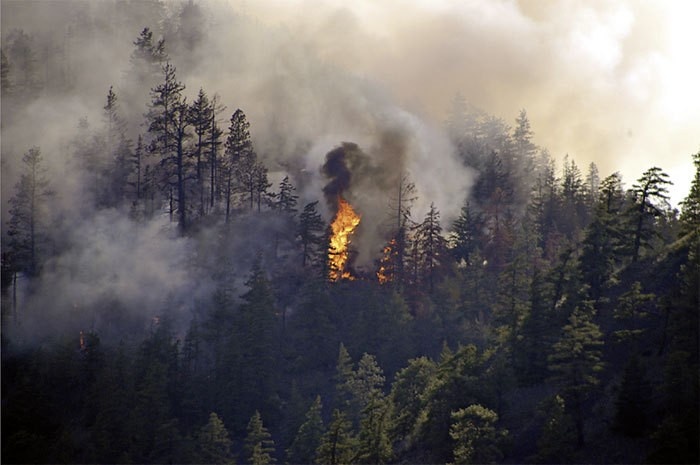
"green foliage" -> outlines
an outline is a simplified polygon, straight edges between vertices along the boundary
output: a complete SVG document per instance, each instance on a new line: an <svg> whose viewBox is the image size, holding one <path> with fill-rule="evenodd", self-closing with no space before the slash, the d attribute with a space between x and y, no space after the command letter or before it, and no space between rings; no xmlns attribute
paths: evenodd
<svg viewBox="0 0 700 465"><path fill-rule="evenodd" d="M232 442L223 422L216 413L211 412L209 416L209 421L199 431L197 438L199 453L202 463L233 464L234 462L231 455L231 448Z"/></svg>
<svg viewBox="0 0 700 465"><path fill-rule="evenodd" d="M392 456L392 448L388 431L390 427L390 418L389 414L390 404L387 399L382 396L377 395L369 400L368 404L364 408L361 414L360 427L358 437L358 448L357 455L355 459L356 463L367 463L378 464L387 463Z"/></svg>
<svg viewBox="0 0 700 465"><path fill-rule="evenodd" d="M456 352L444 351L433 381L424 395L425 406L416 425L416 440L423 450L431 451L426 460L434 462L450 460L453 449L449 434L450 426L452 422L451 414L466 404L487 404L492 400L490 394L485 391L485 384L481 377L483 370L483 359L479 355L475 345L460 346Z"/></svg>
<svg viewBox="0 0 700 465"><path fill-rule="evenodd" d="M269 432L263 424L260 413L256 410L250 420L246 429L247 435L245 439L243 452L245 458L245 462L254 465L267 465L277 463L274 457L275 451L275 445Z"/></svg>
<svg viewBox="0 0 700 465"><path fill-rule="evenodd" d="M657 167L652 167L644 173L632 187L631 192L634 200L625 213L627 222L628 234L632 241L626 245L633 262L637 261L643 248L653 248L652 240L655 234L654 227L654 219L664 216L665 211L669 209L668 200L669 199L667 186L672 184L667 174Z"/></svg>
<svg viewBox="0 0 700 465"><path fill-rule="evenodd" d="M430 294L434 292L439 277L443 274L447 258L447 243L445 239L442 235L442 230L440 224L440 214L434 204L431 204L430 208L423 222L416 227L414 234L414 240L416 251L413 255L414 266L417 271L413 285L426 286Z"/></svg>
<svg viewBox="0 0 700 465"><path fill-rule="evenodd" d="M693 232L697 235L700 228L700 151L692 155L695 168L695 174L691 186L690 191L684 200L681 202L682 208L680 219L681 223L681 233L685 234Z"/></svg>
<svg viewBox="0 0 700 465"><path fill-rule="evenodd" d="M291 463L314 463L317 449L319 448L325 429L321 415L322 406L320 396L317 396L305 416L305 421L301 424L293 441L289 449L287 449L287 460Z"/></svg>
<svg viewBox="0 0 700 465"><path fill-rule="evenodd" d="M78 186L71 175L61 182L88 202L74 205L77 215L49 197L58 173L45 172L38 147L27 151L19 172L6 165L9 184L17 181L2 246L2 455L7 463L232 463L232 449L241 450L244 463L273 463L276 457L272 436L293 463L448 463L605 461L621 463L649 450L649 461L698 463L698 326L700 251L700 153L692 155L697 172L679 219L667 203L669 179L659 168L651 168L625 194L619 173L601 180L594 165L585 180L573 159L567 158L560 171L545 149L537 149L526 111L519 114L513 127L457 99L447 124L459 157L479 175L468 198L450 231L449 247L434 204L418 226L410 218L416 188L398 166L387 186L389 217L381 230L388 246L379 262L386 280L381 283L359 262L355 281L328 283L326 226L317 201L300 208L291 178L303 183L304 197L316 186L296 164L267 165L262 161L300 149L263 131L255 134L266 149L259 159L253 147L250 122L241 109L231 115L224 151L218 116L225 108L201 88L189 104L161 41L146 27L134 43L128 85L108 89L106 102L95 102L95 113L103 111L104 123L91 127L85 117L67 147L45 147L53 155L68 152L66 173L80 169ZM75 253L85 260L100 249L83 250L71 232L104 208L150 236L142 240L171 242L188 255L185 265L169 285L197 287L190 297L177 302L153 289L151 307L137 308L118 268L109 282L57 297L56 291L75 279L69 266ZM54 60L76 44L90 40L95 10L103 13L112 2L100 2L76 19L62 49L18 29L3 36L2 70L3 115L13 128L37 95L51 99L59 87L48 78L75 72ZM115 16L116 23L151 22L168 38L168 51L194 77L203 43L203 11L191 1L176 12L159 2L127 2L145 15ZM187 237L176 238L156 227L164 210ZM245 269L256 245L269 242L275 252L257 256L246 281ZM276 194L269 193L268 168L282 179ZM144 127L139 110L150 87L150 104ZM516 440L505 456L505 425ZM333 415L327 429L319 392ZM365 213L362 235L376 225ZM46 63L39 63L40 46L46 45ZM52 314L71 315L55 325ZM3 132L11 147L18 136ZM584 431L593 439L582 449ZM152 320L153 314L178 316ZM118 312L130 315L126 324Z"/></svg>
<svg viewBox="0 0 700 465"><path fill-rule="evenodd" d="M554 397L543 402L539 410L540 415L544 418L544 422L540 436L537 442L538 449L537 454L533 460L537 463L552 463L554 464L565 463L569 461L574 450L576 442L576 434L574 422L571 416L566 412L565 401L561 396L555 395Z"/></svg>
<svg viewBox="0 0 700 465"><path fill-rule="evenodd" d="M277 410L275 398L276 340L278 332L278 321L273 294L268 280L262 267L261 257L257 256L246 284L249 290L240 296L243 302L238 311L234 332L234 336L231 340L232 348L239 357L236 368L236 377L231 381L236 384L235 390L238 394L239 412L247 416L253 409L257 409L272 417ZM237 381L241 379L251 380L242 385Z"/></svg>
<svg viewBox="0 0 700 465"><path fill-rule="evenodd" d="M274 208L282 212L290 214L296 214L296 205L298 196L293 193L297 189L290 183L289 176L285 176L279 185L279 192L275 195Z"/></svg>
<svg viewBox="0 0 700 465"><path fill-rule="evenodd" d="M316 453L316 459L315 463L325 465L335 465L348 464L354 462L356 455L357 442L352 433L352 427L350 422L343 413L336 409L333 412L331 421L326 432L323 436Z"/></svg>
<svg viewBox="0 0 700 465"><path fill-rule="evenodd" d="M553 381L559 384L565 399L572 409L576 425L579 445L583 445L584 439L583 433L585 416L583 410L583 404L592 389L600 383L598 375L603 369L601 348L603 344L602 333L599 327L592 320L592 314L593 310L590 303L584 303L583 306L577 307L569 318L568 324L564 326L562 338L553 346L554 351L548 358Z"/></svg>
<svg viewBox="0 0 700 465"><path fill-rule="evenodd" d="M455 442L453 454L455 464L469 464L476 463L480 464L495 463L501 460L504 455L502 451L504 440L508 434L507 430L501 430L496 427L498 417L495 412L478 404L473 404L468 407L452 412L452 423L450 427L450 436Z"/></svg>
<svg viewBox="0 0 700 465"><path fill-rule="evenodd" d="M320 213L318 213L317 208L318 201L306 204L300 216L298 233L302 247L302 266L306 266L312 264L318 264L325 261L326 257L326 252L323 246L325 225Z"/></svg>
<svg viewBox="0 0 700 465"><path fill-rule="evenodd" d="M395 376L390 395L390 400L392 404L391 437L395 443L404 444L412 441L416 424L425 406L425 395L436 374L437 368L436 364L425 356L409 360L408 365L399 371ZM397 446L401 448L406 446Z"/></svg>
<svg viewBox="0 0 700 465"><path fill-rule="evenodd" d="M352 360L348 352L342 342L339 347L338 357L336 365L335 376L335 394L336 392L335 405L340 407L341 411L347 412L350 408L353 401L353 387L354 369Z"/></svg>

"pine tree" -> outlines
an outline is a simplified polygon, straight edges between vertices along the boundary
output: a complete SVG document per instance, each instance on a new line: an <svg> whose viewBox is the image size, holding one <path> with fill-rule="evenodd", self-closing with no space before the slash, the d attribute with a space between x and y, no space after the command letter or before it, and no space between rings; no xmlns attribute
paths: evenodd
<svg viewBox="0 0 700 465"><path fill-rule="evenodd" d="M395 288L401 289L407 279L405 269L408 252L408 237L412 223L411 216L411 207L417 198L415 185L405 174L399 181L395 197L390 198L391 217L389 219L393 224L389 242L384 249L384 256L380 262L380 269L378 273L378 277L381 283L391 282Z"/></svg>
<svg viewBox="0 0 700 465"><path fill-rule="evenodd" d="M221 185L220 178L223 171L220 167L221 161L219 157L219 148L222 143L220 139L223 134L223 130L218 127L216 116L226 109L218 103L216 94L211 101L211 105L214 110L211 115L211 129L209 133L208 154L208 160L210 171L210 191L209 196L210 208L214 209L221 197Z"/></svg>
<svg viewBox="0 0 700 465"><path fill-rule="evenodd" d="M318 200L307 204L300 215L299 228L298 233L302 247L302 266L304 267L315 262L319 253L319 249L323 242L323 232L325 228L324 222L320 214L317 210ZM321 249L320 252L323 256L321 260L325 260L325 250Z"/></svg>
<svg viewBox="0 0 700 465"><path fill-rule="evenodd" d="M256 160L249 131L250 124L242 110L238 109L231 116L228 136L225 145L225 160L221 165L223 177L219 177L226 202L226 219L228 223L234 192L237 188L250 192L250 209L253 205L254 185L254 177L253 168ZM241 185L237 186L233 183L240 181Z"/></svg>
<svg viewBox="0 0 700 465"><path fill-rule="evenodd" d="M394 443L405 444L410 444L417 421L425 405L424 393L427 391L435 376L437 368L434 362L426 357L421 357L409 360L408 365L397 373L391 387L390 400L392 404L392 415L390 435Z"/></svg>
<svg viewBox="0 0 700 465"><path fill-rule="evenodd" d="M287 460L291 463L304 463L309 464L315 462L316 452L320 445L325 429L321 415L322 405L320 396L317 396L305 416L305 420L299 428L293 442L287 452Z"/></svg>
<svg viewBox="0 0 700 465"><path fill-rule="evenodd" d="M601 182L597 165L593 161L589 165L588 172L586 177L584 190L586 199L587 208L592 211L598 201L600 192Z"/></svg>
<svg viewBox="0 0 700 465"><path fill-rule="evenodd" d="M339 350L334 379L335 383L335 404L342 412L348 412L353 401L353 384L354 370L352 360L348 352L343 343L340 343Z"/></svg>
<svg viewBox="0 0 700 465"><path fill-rule="evenodd" d="M455 442L453 454L455 464L476 464L495 463L503 458L502 443L508 433L507 430L500 430L495 426L499 418L493 411L478 404L452 412L452 423L450 427L450 436Z"/></svg>
<svg viewBox="0 0 700 465"><path fill-rule="evenodd" d="M352 374L349 381L352 398L351 416L359 416L363 410L373 402L383 397L383 387L385 380L382 370L373 355L365 353L358 362L357 368Z"/></svg>
<svg viewBox="0 0 700 465"><path fill-rule="evenodd" d="M121 118L119 114L119 108L117 96L113 89L113 86L110 86L107 96L106 103L103 109L103 118L105 122L107 138L107 149L109 154L111 155L115 152L115 147L119 140L124 137L125 122Z"/></svg>
<svg viewBox="0 0 700 465"><path fill-rule="evenodd" d="M663 216L668 208L668 191L667 186L672 184L665 173L659 167L652 167L644 173L637 182L632 186L631 193L633 197L633 202L627 210L626 215L630 235L632 239L632 243L628 245L628 250L634 263L639 259L641 249L653 247L651 241L655 233L653 228L655 219Z"/></svg>
<svg viewBox="0 0 700 465"><path fill-rule="evenodd" d="M343 413L336 409L333 412L331 421L328 428L321 441L316 453L316 463L322 465L336 465L352 463L355 459L356 453L356 441L352 434L352 427L350 422Z"/></svg>
<svg viewBox="0 0 700 465"><path fill-rule="evenodd" d="M47 199L51 194L40 150L38 147L34 147L22 156L23 172L15 188L15 196L10 199L10 219L8 227L9 245L10 253L12 257L11 262L15 264L13 268L23 271L32 276L38 273L43 251L42 245L44 244L45 238Z"/></svg>
<svg viewBox="0 0 700 465"><path fill-rule="evenodd" d="M205 192L204 173L206 168L205 164L204 155L207 148L210 143L209 136L212 129L212 125L214 109L208 97L202 88L200 88L197 98L191 105L188 114L188 119L194 130L196 140L194 144L194 150L192 155L195 159L195 173L199 202L198 212L200 217L203 217L205 213Z"/></svg>
<svg viewBox="0 0 700 465"><path fill-rule="evenodd" d="M531 282L530 292L529 311L525 317L519 332L519 336L515 343L513 357L519 380L523 385L533 385L539 383L545 379L548 373L547 364L547 357L551 353L553 344L556 339L556 327L550 311L552 304L552 288L540 271L536 271Z"/></svg>
<svg viewBox="0 0 700 465"><path fill-rule="evenodd" d="M621 226L617 214L607 209L608 200L601 199L596 205L592 220L585 230L581 255L579 259L579 270L584 283L588 285L588 292L590 299L596 302L602 297L604 291L614 284L614 275L619 253L619 243L622 236Z"/></svg>
<svg viewBox="0 0 700 465"><path fill-rule="evenodd" d="M390 421L389 411L390 403L382 396L376 396L370 400L363 410L361 415L360 426L358 437L356 463L362 463L381 464L386 463L392 458L392 449L389 437Z"/></svg>
<svg viewBox="0 0 700 465"><path fill-rule="evenodd" d="M511 170L511 174L517 179L516 186L520 191L517 195L524 196L528 192L531 187L536 175L535 171L537 147L532 141L533 137L533 132L525 109L522 109L516 119L516 126L513 131L514 159L514 165Z"/></svg>
<svg viewBox="0 0 700 465"><path fill-rule="evenodd" d="M160 71L162 64L168 60L168 56L165 50L165 40L161 39L154 43L152 31L147 27L140 32L139 36L133 43L135 48L131 55L131 61L135 77L135 82L144 82L148 85L155 81Z"/></svg>
<svg viewBox="0 0 700 465"><path fill-rule="evenodd" d="M210 412L208 423L201 428L197 435L197 442L201 463L234 464L231 453L231 448L232 442L223 422L215 412Z"/></svg>
<svg viewBox="0 0 700 465"><path fill-rule="evenodd" d="M538 450L534 460L535 463L548 463L559 464L568 462L575 446L576 434L573 420L567 412L564 399L561 396L557 395L543 402L539 410L540 415L544 416L544 423L541 434L537 442Z"/></svg>
<svg viewBox="0 0 700 465"><path fill-rule="evenodd" d="M585 303L573 311L559 341L553 347L554 352L549 356L549 367L553 375L552 379L560 385L567 404L572 410L572 414L576 425L578 446L582 446L584 442L584 423L585 419L584 402L594 387L598 385L600 381L596 374L603 370L600 347L603 345L602 334L599 327L592 320L593 307L589 303Z"/></svg>
<svg viewBox="0 0 700 465"><path fill-rule="evenodd" d="M254 465L267 465L277 463L274 457L275 451L275 445L270 433L263 424L260 413L256 410L250 420L246 429L247 433L244 444L244 448L245 462Z"/></svg>
<svg viewBox="0 0 700 465"><path fill-rule="evenodd" d="M246 283L248 291L241 296L243 303L239 309L233 343L236 345L240 360L236 379L248 381L237 387L240 393L240 406L244 412L256 407L267 415L271 415L274 410L276 347L276 337L278 330L278 324L273 293L262 266L259 255L252 267L249 279Z"/></svg>
<svg viewBox="0 0 700 465"><path fill-rule="evenodd" d="M468 200L461 210L460 215L453 224L450 234L450 240L451 250L456 261L465 265L471 264L471 259L473 254L477 250L482 239L480 232L482 228L480 215L475 210Z"/></svg>
<svg viewBox="0 0 700 465"><path fill-rule="evenodd" d="M681 224L681 234L687 234L693 232L700 235L700 151L693 155L693 162L695 166L695 174L691 186L690 191L685 199L681 203L682 209L680 218Z"/></svg>
<svg viewBox="0 0 700 465"><path fill-rule="evenodd" d="M189 108L182 94L185 86L176 79L176 67L167 62L163 67L163 81L151 90L152 101L147 116L149 126L148 131L152 136L151 151L159 156L159 165L162 170L161 189L171 192L175 189L178 217L178 224L180 231L184 232L187 226L186 181L189 175L185 151L185 141L190 135L187 130L190 124L188 118ZM169 212L173 214L174 206Z"/></svg>
<svg viewBox="0 0 700 465"><path fill-rule="evenodd" d="M279 185L279 190L275 197L274 208L279 211L292 215L296 213L296 205L298 196L293 193L296 189L289 180L289 176L285 176Z"/></svg>
<svg viewBox="0 0 700 465"><path fill-rule="evenodd" d="M132 154L131 162L132 166L131 171L131 179L129 182L134 200L135 205L139 205L144 195L144 175L145 169L144 150L143 137L139 133L136 146Z"/></svg>
<svg viewBox="0 0 700 465"><path fill-rule="evenodd" d="M268 181L268 170L262 162L255 162L252 175L252 186L256 201L258 214L261 211L262 201L268 196L267 191L272 184Z"/></svg>
<svg viewBox="0 0 700 465"><path fill-rule="evenodd" d="M418 262L418 267L420 275L420 282L427 285L429 293L433 293L439 277L443 273L445 263L446 265L447 251L446 241L442 235L442 230L440 224L440 213L432 203L430 209L422 223L416 227L415 240L419 251Z"/></svg>

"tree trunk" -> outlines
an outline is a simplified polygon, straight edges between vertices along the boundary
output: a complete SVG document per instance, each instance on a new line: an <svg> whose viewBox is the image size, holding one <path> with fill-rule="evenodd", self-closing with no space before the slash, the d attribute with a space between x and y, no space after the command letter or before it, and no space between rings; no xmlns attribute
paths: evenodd
<svg viewBox="0 0 700 465"><path fill-rule="evenodd" d="M184 133L180 132L177 143L177 172L178 182L177 187L178 201L179 225L180 231L184 233L186 226L186 202L185 183L184 174L183 145L182 145Z"/></svg>

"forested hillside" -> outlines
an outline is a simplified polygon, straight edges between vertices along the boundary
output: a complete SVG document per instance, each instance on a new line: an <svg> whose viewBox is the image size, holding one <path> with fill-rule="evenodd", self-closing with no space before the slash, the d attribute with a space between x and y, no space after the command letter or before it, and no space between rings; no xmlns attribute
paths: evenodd
<svg viewBox="0 0 700 465"><path fill-rule="evenodd" d="M214 61L197 58L209 45L206 12L192 1L167 10L160 2L130 2L122 9L107 1L66 19L63 41L18 30L2 31L2 459L4 463L699 463L700 153L687 155L696 167L691 189L677 210L668 202L672 180L660 166L649 166L637 180L579 165L567 155L560 164L539 145L525 109L507 122L456 96L441 128L434 128L386 103L368 83L348 79L347 88L366 91L368 102L348 104L343 116L322 115L307 127L314 86L281 116L265 108L246 108L201 83L220 70ZM81 69L80 51L105 39L118 42L108 58L125 64L103 83L104 70ZM330 130L312 141L304 135L356 121L358 139ZM264 66L237 45L230 57L239 68ZM337 69L318 60L306 70L335 80ZM65 95L89 95L94 86L103 89L101 99L66 100ZM280 57L280 82L295 76ZM239 16L239 30L261 27ZM330 104L344 105L350 91Z"/></svg>

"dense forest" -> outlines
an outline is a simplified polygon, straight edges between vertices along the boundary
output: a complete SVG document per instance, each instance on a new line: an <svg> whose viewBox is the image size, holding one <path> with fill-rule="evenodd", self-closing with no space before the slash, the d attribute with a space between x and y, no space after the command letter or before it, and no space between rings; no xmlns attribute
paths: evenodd
<svg viewBox="0 0 700 465"><path fill-rule="evenodd" d="M567 155L559 165L544 147L537 146L526 110L514 116L512 125L456 96L438 136L404 116L384 125L388 112L361 124L374 130L371 140L325 139L323 144L285 138L288 114L270 115L257 126L248 114L268 109L244 109L197 82L212 67L195 58L208 44L205 11L192 0L174 7L155 2L130 2L123 10L108 2L69 12L61 40L16 29L2 33L3 184L13 191L2 199L2 457L4 463L631 463L699 463L700 151L692 156L695 172L690 191L676 210L669 202L671 180L661 167L649 166L638 179L626 180L618 173L600 173L595 163L582 169ZM90 83L104 90L91 108L57 112L48 105L86 85L78 49L104 35L118 41L126 67L114 71L113 81ZM70 123L51 146L27 145L17 131L36 111ZM415 164L411 161L426 141L446 152ZM259 28L239 16L238 28ZM315 103L301 95L298 105Z"/></svg>

